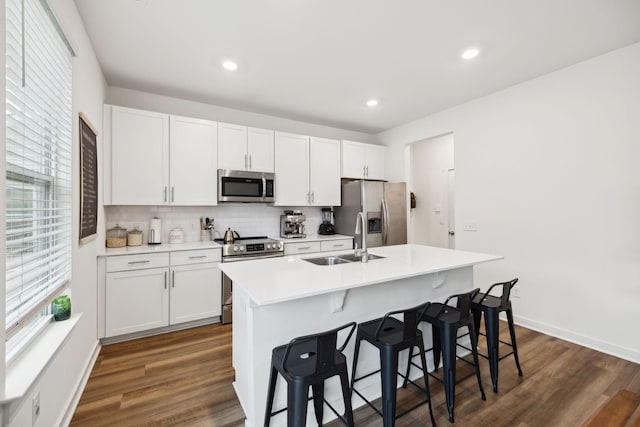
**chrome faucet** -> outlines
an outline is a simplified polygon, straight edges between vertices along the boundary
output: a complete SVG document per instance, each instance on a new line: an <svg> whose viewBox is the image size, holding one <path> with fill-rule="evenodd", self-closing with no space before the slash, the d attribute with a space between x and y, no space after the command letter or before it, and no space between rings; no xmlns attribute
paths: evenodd
<svg viewBox="0 0 640 427"><path fill-rule="evenodd" d="M354 251L355 255L360 258L362 263L368 263L368 254L366 244L366 227L365 216L363 212L358 212L356 221L355 234L360 234L362 242L362 249L355 248Z"/></svg>

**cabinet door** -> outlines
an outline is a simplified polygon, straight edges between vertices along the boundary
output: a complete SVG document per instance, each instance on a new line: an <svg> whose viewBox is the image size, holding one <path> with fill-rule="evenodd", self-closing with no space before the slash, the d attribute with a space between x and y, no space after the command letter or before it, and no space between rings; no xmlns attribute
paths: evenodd
<svg viewBox="0 0 640 427"><path fill-rule="evenodd" d="M385 158L386 148L382 146L370 144L365 144L365 155L366 179L385 180Z"/></svg>
<svg viewBox="0 0 640 427"><path fill-rule="evenodd" d="M218 123L218 168L222 169L239 170L248 170L247 140L247 128L243 126L223 123Z"/></svg>
<svg viewBox="0 0 640 427"><path fill-rule="evenodd" d="M343 140L341 144L342 149L341 156L342 167L341 176L347 178L357 178L361 179L364 178L364 158L365 144L357 142Z"/></svg>
<svg viewBox="0 0 640 427"><path fill-rule="evenodd" d="M301 206L309 204L309 137L300 135L276 132L275 137L275 205L286 206Z"/></svg>
<svg viewBox="0 0 640 427"><path fill-rule="evenodd" d="M109 337L161 327L168 326L169 301L168 278L168 268L157 268L113 273L106 274L106 295L105 308L106 336Z"/></svg>
<svg viewBox="0 0 640 427"><path fill-rule="evenodd" d="M170 188L169 195L170 203L174 205L203 205L208 206L217 205L217 122L174 116L170 116Z"/></svg>
<svg viewBox="0 0 640 427"><path fill-rule="evenodd" d="M248 156L248 162L249 170L260 172L274 172L274 131L270 130L254 128L248 128L248 142L247 146Z"/></svg>
<svg viewBox="0 0 640 427"><path fill-rule="evenodd" d="M309 186L311 193L311 204L315 206L339 206L341 203L340 159L340 141L320 138L311 137L310 141L309 156L310 161L309 171L310 177L309 182Z"/></svg>
<svg viewBox="0 0 640 427"><path fill-rule="evenodd" d="M116 205L160 205L168 203L169 159L169 116L165 114L112 106L111 151L111 181L112 203Z"/></svg>
<svg viewBox="0 0 640 427"><path fill-rule="evenodd" d="M207 318L221 315L221 271L216 263L205 263L193 265L177 266L171 268L170 310L170 325Z"/></svg>

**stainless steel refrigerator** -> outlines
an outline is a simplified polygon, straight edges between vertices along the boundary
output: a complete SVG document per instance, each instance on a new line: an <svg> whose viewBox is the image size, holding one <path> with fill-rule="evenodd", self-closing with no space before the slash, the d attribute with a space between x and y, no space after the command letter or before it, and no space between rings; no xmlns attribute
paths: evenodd
<svg viewBox="0 0 640 427"><path fill-rule="evenodd" d="M374 181L359 181L344 182L342 186L341 207L334 206L336 227L336 233L354 236L354 242L357 248L362 247L362 235L355 235L357 213L362 211L367 219L366 236L367 247L403 244L407 243L407 203L406 186L405 182L393 183Z"/></svg>

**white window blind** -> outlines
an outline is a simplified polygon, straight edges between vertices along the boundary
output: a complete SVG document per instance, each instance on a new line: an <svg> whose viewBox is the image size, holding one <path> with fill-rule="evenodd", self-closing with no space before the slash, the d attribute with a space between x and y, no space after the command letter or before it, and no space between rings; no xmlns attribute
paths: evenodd
<svg viewBox="0 0 640 427"><path fill-rule="evenodd" d="M20 329L22 325L40 313L70 280L71 273L72 165L72 75L71 52L46 3L39 0L6 0L6 215L6 323L7 339Z"/></svg>

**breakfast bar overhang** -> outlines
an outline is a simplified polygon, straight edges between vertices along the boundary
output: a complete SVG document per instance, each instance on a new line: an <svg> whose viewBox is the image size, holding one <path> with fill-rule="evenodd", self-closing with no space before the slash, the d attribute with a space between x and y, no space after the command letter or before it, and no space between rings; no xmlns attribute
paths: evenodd
<svg viewBox="0 0 640 427"><path fill-rule="evenodd" d="M411 244L373 248L368 252L383 257L366 263L354 262L335 265L316 265L304 259L312 256L292 256L239 263L220 264L220 268L233 282L233 366L235 370L234 387L246 416L246 426L263 426L271 352L274 347L288 343L292 338L326 330L354 321L358 323L382 316L389 311L410 307L429 301L443 301L447 296L474 288L473 265L503 259L499 256ZM378 353L362 347L357 370L372 371L378 369L379 363ZM325 383L325 398L340 411L343 407L338 379L334 378ZM363 395L372 400L380 396L379 376L372 376L361 382ZM273 409L286 407L286 386L279 380ZM272 425L286 425L286 414L279 414L272 419ZM353 342L344 351L350 362L353 356ZM354 397L353 408L363 405L363 400ZM325 411L325 422L335 415L329 411ZM323 256L347 254L343 252L323 253ZM315 424L313 415L307 418L309 426ZM430 340L431 332L426 330L425 339ZM432 361L428 358L429 370L433 369ZM406 354L399 364L406 364ZM314 413L310 406L309 414Z"/></svg>

